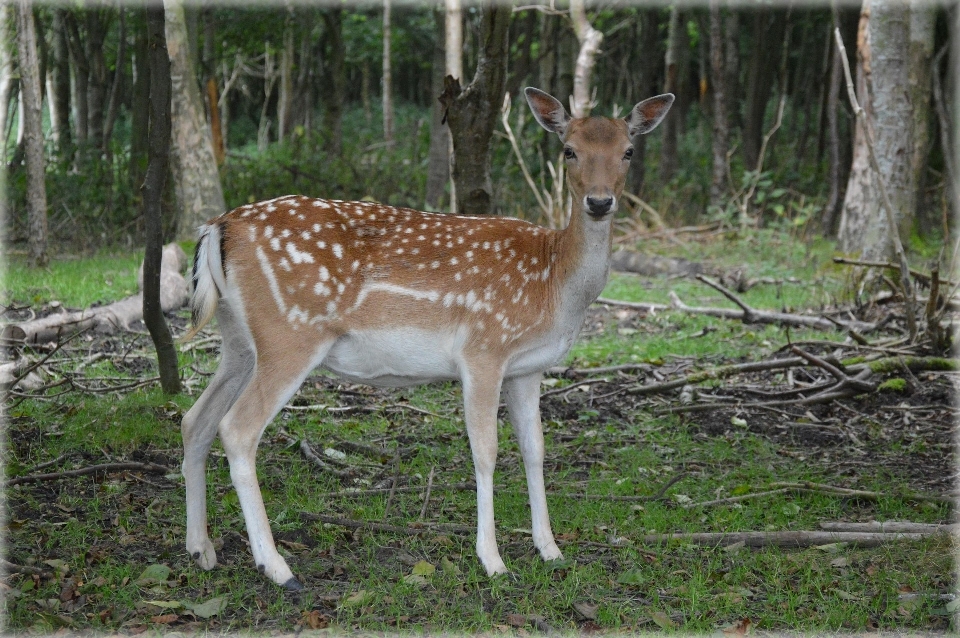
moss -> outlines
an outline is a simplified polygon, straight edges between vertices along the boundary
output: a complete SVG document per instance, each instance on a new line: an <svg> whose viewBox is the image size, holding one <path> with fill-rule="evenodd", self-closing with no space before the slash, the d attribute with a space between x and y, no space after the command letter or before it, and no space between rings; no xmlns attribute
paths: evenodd
<svg viewBox="0 0 960 638"><path fill-rule="evenodd" d="M861 356L855 356L857 357L852 357L845 359L841 362L843 366L849 366L859 364L865 362L865 357Z"/></svg>
<svg viewBox="0 0 960 638"><path fill-rule="evenodd" d="M907 384L904 378L892 378L885 381L878 386L878 391L883 392L896 392L901 393L906 391Z"/></svg>
<svg viewBox="0 0 960 638"><path fill-rule="evenodd" d="M913 372L926 371L955 371L960 370L960 364L957 360L938 357L890 357L867 363L872 372L879 374L887 374L896 372L906 368Z"/></svg>

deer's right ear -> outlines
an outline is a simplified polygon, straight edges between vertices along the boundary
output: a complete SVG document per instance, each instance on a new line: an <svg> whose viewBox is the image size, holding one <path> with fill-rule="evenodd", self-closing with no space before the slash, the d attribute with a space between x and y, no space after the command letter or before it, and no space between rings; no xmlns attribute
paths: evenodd
<svg viewBox="0 0 960 638"><path fill-rule="evenodd" d="M524 91L527 101L538 123L547 131L556 133L562 137L571 118L560 101L544 92L532 87L527 87Z"/></svg>

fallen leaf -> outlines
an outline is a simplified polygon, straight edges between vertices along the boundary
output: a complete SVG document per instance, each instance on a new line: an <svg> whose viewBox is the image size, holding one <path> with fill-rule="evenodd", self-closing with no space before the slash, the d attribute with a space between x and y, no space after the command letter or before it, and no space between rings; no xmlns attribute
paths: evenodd
<svg viewBox="0 0 960 638"><path fill-rule="evenodd" d="M163 564L154 564L147 567L136 581L136 584L142 586L154 584L165 583L171 571L169 567Z"/></svg>
<svg viewBox="0 0 960 638"><path fill-rule="evenodd" d="M746 427L748 424L745 419L739 417L733 416L730 421L732 425L739 427Z"/></svg>
<svg viewBox="0 0 960 638"><path fill-rule="evenodd" d="M299 542L283 540L282 539L277 541L277 544L283 546L292 551L303 551L308 549L308 546Z"/></svg>
<svg viewBox="0 0 960 638"><path fill-rule="evenodd" d="M429 580L425 576L418 574L410 574L403 577L403 582L413 585L420 586L424 586L428 584Z"/></svg>
<svg viewBox="0 0 960 638"><path fill-rule="evenodd" d="M598 608L597 604L585 602L575 602L573 605L574 610L587 620L596 620Z"/></svg>
<svg viewBox="0 0 960 638"><path fill-rule="evenodd" d="M677 627L676 623L667 615L660 611L655 611L650 613L652 620L659 626L664 629L672 629Z"/></svg>
<svg viewBox="0 0 960 638"><path fill-rule="evenodd" d="M831 561L831 566L836 567L845 567L849 566L848 558L844 557L840 557Z"/></svg>
<svg viewBox="0 0 960 638"><path fill-rule="evenodd" d="M862 598L838 588L834 588L834 593L840 598L844 600L851 601L858 601Z"/></svg>
<svg viewBox="0 0 960 638"><path fill-rule="evenodd" d="M330 617L322 613L318 610L311 610L302 612L302 617L303 623L312 629L321 629L329 627Z"/></svg>
<svg viewBox="0 0 960 638"><path fill-rule="evenodd" d="M207 619L220 614L226 608L227 604L225 597L216 597L202 603L194 603L186 601L182 602L184 608L198 618Z"/></svg>
<svg viewBox="0 0 960 638"><path fill-rule="evenodd" d="M448 558L445 555L441 560L440 564L443 572L449 574L461 574L461 569Z"/></svg>
<svg viewBox="0 0 960 638"><path fill-rule="evenodd" d="M422 576L430 576L434 574L436 570L436 566L424 560L421 560L414 565L412 569L412 574Z"/></svg>
<svg viewBox="0 0 960 638"><path fill-rule="evenodd" d="M65 561L57 559L44 560L43 563L53 568L61 577L67 575L70 570L69 565Z"/></svg>
<svg viewBox="0 0 960 638"><path fill-rule="evenodd" d="M174 613L168 614L149 617L151 622L157 624L168 624L175 621L180 617Z"/></svg>
<svg viewBox="0 0 960 638"><path fill-rule="evenodd" d="M365 590L359 590L349 595L344 597L341 603L340 607L354 607L359 606L371 601L373 598L373 594Z"/></svg>
<svg viewBox="0 0 960 638"><path fill-rule="evenodd" d="M345 460L347 457L346 453L340 451L333 448L324 448L324 454L329 457L338 460Z"/></svg>
<svg viewBox="0 0 960 638"><path fill-rule="evenodd" d="M634 585L643 585L646 581L642 574L639 570L634 569L626 571L617 578L617 582L621 584Z"/></svg>

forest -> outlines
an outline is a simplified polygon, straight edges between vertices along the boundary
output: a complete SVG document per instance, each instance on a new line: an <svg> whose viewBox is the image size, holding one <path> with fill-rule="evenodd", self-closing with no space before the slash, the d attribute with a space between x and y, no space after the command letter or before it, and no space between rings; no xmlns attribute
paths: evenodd
<svg viewBox="0 0 960 638"><path fill-rule="evenodd" d="M569 633L938 632L960 627L955 565L956 324L960 321L960 172L960 11L956 5L888 0L830 3L646 3L624 0L286 2L260 6L202 1L38 3L0 0L0 214L3 272L0 294L0 392L5 430L1 597L6 630L16 633L345 632ZM306 203L449 223L448 249L470 233L518 218L562 234L578 224L581 171L564 125L609 118L630 133L607 241L613 251L572 347L529 386L545 448L539 495L549 503L555 552L543 552L529 458L509 377L494 420L494 536L508 574L493 574L481 548L482 492L466 384L445 381L398 389L352 383L325 366L304 372L305 380L253 443L266 526L283 578L264 568L233 443L216 440L200 465L189 466L191 414L230 349L230 314L206 324L188 302L206 263L228 254L197 244L224 235L227 220ZM256 252L267 283L246 298L283 300L280 271L321 257L275 241L276 269ZM354 294L332 263L321 265L313 295ZM411 296L451 306L484 306L474 292L443 295L432 290ZM196 467L201 470L203 525L196 525ZM306 239L322 227L306 221L292 232ZM308 339L286 351L292 361L314 346ZM431 316L426 302L397 321ZM518 322L546 312L534 302ZM347 244L326 242L338 261Z"/></svg>

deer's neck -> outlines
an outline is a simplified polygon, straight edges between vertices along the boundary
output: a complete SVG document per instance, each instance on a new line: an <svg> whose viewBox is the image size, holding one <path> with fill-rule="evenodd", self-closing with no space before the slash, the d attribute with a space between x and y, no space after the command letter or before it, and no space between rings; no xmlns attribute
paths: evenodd
<svg viewBox="0 0 960 638"><path fill-rule="evenodd" d="M574 211L567 227L558 234L558 252L562 255L563 263L560 269L561 293L562 302L570 311L582 313L599 296L606 284L609 272L611 243L612 215L601 221L596 221L579 211Z"/></svg>

